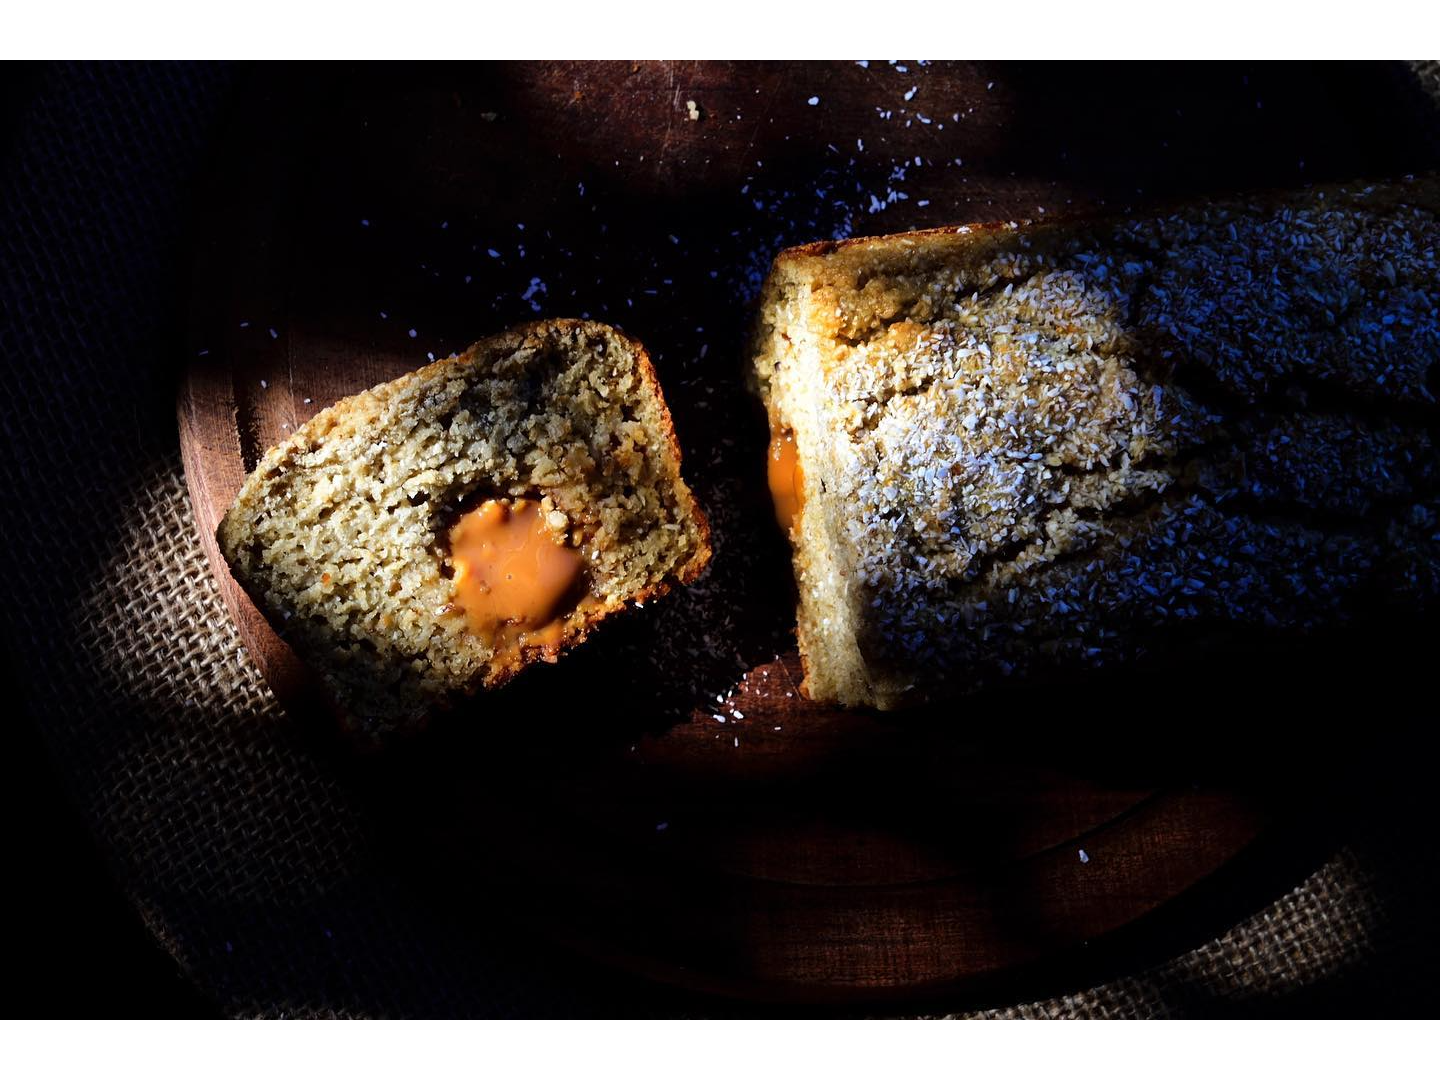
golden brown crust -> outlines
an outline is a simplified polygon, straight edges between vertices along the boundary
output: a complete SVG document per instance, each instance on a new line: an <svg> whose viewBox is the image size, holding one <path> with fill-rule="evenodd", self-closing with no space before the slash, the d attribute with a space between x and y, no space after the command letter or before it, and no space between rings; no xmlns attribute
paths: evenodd
<svg viewBox="0 0 1440 1080"><path fill-rule="evenodd" d="M977 236L1010 230L1020 225L1031 225L1033 220L1026 218L1013 223L999 221L974 223L954 226L943 226L890 234L869 235L811 242L782 249L774 258L775 267L812 258L820 258L853 249L877 248L891 249L896 241L916 241L960 235Z"/></svg>
<svg viewBox="0 0 1440 1080"><path fill-rule="evenodd" d="M821 258L853 249L893 249L897 241L917 241L961 236L970 239L1039 227L1061 229L1078 227L1088 229L1141 216L1163 216L1193 210L1198 203L1193 200L1161 200L1125 214L1070 212L1053 213L1041 219L1021 217L1014 220L968 223L887 234L867 235L811 242L782 249L773 260L772 268L812 258ZM1402 202L1440 209L1440 173L1425 173L1394 180L1360 181L1344 184L1325 184L1306 189L1263 192L1237 192L1203 199L1204 205L1244 204L1269 210L1302 203L1322 192L1350 196L1368 189L1381 196L1373 202L1388 209Z"/></svg>

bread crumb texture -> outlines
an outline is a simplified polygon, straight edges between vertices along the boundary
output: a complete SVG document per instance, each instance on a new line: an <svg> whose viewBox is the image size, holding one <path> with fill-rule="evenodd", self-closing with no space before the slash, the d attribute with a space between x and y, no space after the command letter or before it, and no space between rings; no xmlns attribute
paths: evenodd
<svg viewBox="0 0 1440 1080"><path fill-rule="evenodd" d="M328 408L263 457L218 528L219 545L235 576L274 626L323 680L353 728L377 734L414 725L432 710L504 680L546 652L540 648L504 649L471 633L455 599L447 536L461 513L488 499L537 499L549 527L584 556L586 599L565 617L562 646L577 644L606 615L695 579L710 558L707 522L680 475L679 447L650 362L639 345L603 324L554 319L517 329Z"/></svg>
<svg viewBox="0 0 1440 1080"><path fill-rule="evenodd" d="M762 295L752 375L776 425L795 431L806 485L804 517L792 536L800 595L799 629L808 690L821 700L892 707L944 697L1016 670L1055 663L1093 665L1141 653L1155 628L1211 622L1293 630L1344 621L1355 602L1415 609L1436 595L1440 564L1435 443L1440 185L1426 178L1375 187L1335 187L1264 199L1217 201L1128 220L973 226L796 248L778 256Z"/></svg>

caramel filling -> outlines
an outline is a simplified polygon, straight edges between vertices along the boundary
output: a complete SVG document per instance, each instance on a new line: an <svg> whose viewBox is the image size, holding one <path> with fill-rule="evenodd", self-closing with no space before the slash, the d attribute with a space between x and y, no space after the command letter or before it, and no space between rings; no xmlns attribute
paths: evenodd
<svg viewBox="0 0 1440 1080"><path fill-rule="evenodd" d="M793 432L787 429L772 429L768 455L768 480L777 521L788 536L803 507L803 472L799 463Z"/></svg>
<svg viewBox="0 0 1440 1080"><path fill-rule="evenodd" d="M577 590L584 568L584 557L547 526L537 501L523 500L490 500L462 516L449 533L451 563L454 569L455 605L463 610L470 632L498 651L524 645L537 645L549 652L556 650L563 639L565 618L576 609Z"/></svg>

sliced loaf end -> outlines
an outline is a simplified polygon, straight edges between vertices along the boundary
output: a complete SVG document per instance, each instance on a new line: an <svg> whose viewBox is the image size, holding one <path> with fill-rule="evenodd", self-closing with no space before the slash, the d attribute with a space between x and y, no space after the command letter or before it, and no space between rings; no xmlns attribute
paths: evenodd
<svg viewBox="0 0 1440 1080"><path fill-rule="evenodd" d="M377 733L416 726L429 712L504 681L538 659L553 660L610 614L696 579L710 559L708 523L680 474L680 448L652 366L642 346L607 325L571 320L553 320L520 327L326 409L269 452L247 480L217 530L220 548L241 586L326 685L350 728ZM527 507L549 541L572 553L580 571L542 633L488 633L458 601L457 563L449 545L457 522L480 506Z"/></svg>
<svg viewBox="0 0 1440 1080"><path fill-rule="evenodd" d="M751 354L750 381L765 405L772 435L792 438L797 461L796 491L799 508L788 530L798 593L797 640L805 676L800 689L812 699L850 706L878 704L857 638L864 615L843 536L847 511L836 479L846 467L844 441L833 439L825 418L828 394L823 375L825 330L814 302L815 274L820 259L778 258L763 288Z"/></svg>

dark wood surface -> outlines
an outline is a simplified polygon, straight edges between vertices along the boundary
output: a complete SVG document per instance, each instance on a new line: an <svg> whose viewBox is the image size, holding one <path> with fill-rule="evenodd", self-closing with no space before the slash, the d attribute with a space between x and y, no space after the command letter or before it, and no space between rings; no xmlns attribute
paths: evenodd
<svg viewBox="0 0 1440 1080"><path fill-rule="evenodd" d="M248 649L297 718L314 713L305 672L229 578L213 545L214 526L260 454L326 405L524 319L563 314L613 321L648 344L674 415L692 485L717 526L716 562L702 585L614 623L557 667L543 667L356 770L382 840L409 882L451 902L500 903L526 926L658 977L743 996L823 1003L940 992L1072 957L1125 927L1163 923L1165 905L1226 866L1262 833L1276 802L1233 780L1233 757L1191 725L1199 708L1215 733L1223 687L1175 697L1165 675L1144 684L1166 707L1138 706L1135 682L1006 688L940 709L894 717L817 708L799 698L788 558L770 518L763 481L764 420L742 390L742 346L759 277L779 246L835 236L1124 206L1196 193L1404 171L1415 154L1399 135L1415 95L1388 67L999 67L881 62L823 65L602 63L257 71L233 121L200 223L188 363L178 399L181 443L200 536Z"/></svg>

